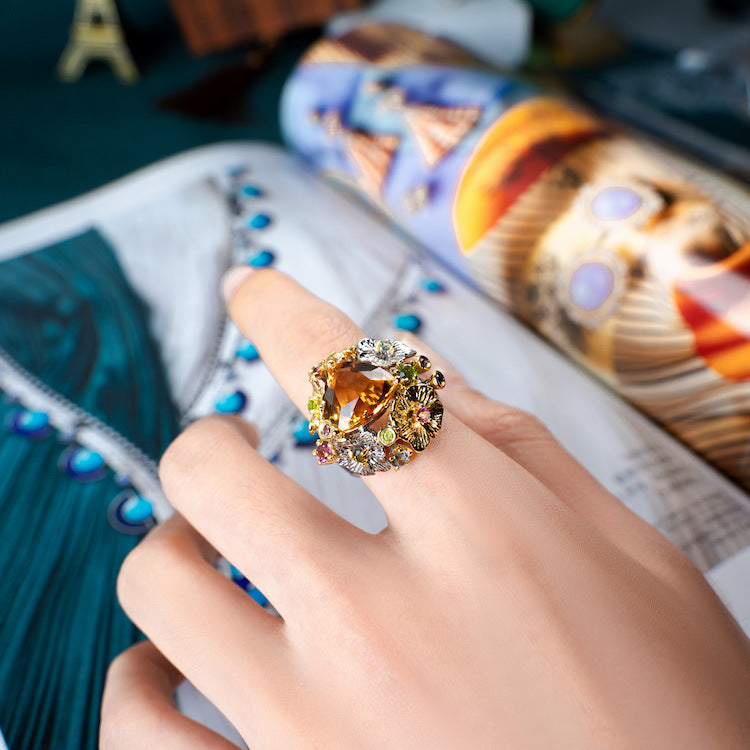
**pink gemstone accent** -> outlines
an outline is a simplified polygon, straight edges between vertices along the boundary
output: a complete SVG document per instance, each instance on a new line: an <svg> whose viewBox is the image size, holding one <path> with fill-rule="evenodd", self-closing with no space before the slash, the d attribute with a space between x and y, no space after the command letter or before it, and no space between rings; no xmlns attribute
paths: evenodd
<svg viewBox="0 0 750 750"><path fill-rule="evenodd" d="M325 444L317 447L313 452L317 459L319 463L332 463L334 456L334 452L333 448L329 445Z"/></svg>
<svg viewBox="0 0 750 750"><path fill-rule="evenodd" d="M431 412L429 408L425 407L421 407L417 412L417 417L420 423L424 424L428 422L431 416Z"/></svg>

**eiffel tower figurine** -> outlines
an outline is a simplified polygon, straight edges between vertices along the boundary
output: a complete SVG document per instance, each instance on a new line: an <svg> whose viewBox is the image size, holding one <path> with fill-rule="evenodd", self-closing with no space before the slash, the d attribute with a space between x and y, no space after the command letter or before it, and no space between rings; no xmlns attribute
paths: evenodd
<svg viewBox="0 0 750 750"><path fill-rule="evenodd" d="M112 68L116 76L124 83L134 83L137 79L138 73L125 41L114 0L77 0L68 43L58 63L57 70L59 77L63 80L69 82L75 81L81 76L89 62L94 59L106 61Z"/></svg>

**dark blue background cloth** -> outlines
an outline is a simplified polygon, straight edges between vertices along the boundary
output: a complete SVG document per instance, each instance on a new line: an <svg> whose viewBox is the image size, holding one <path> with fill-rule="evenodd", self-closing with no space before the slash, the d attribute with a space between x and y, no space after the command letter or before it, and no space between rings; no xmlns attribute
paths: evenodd
<svg viewBox="0 0 750 750"><path fill-rule="evenodd" d="M314 38L317 32L303 32L283 41L254 76L249 91L242 96L240 116L233 122L193 117L156 107L160 99L190 87L218 69L243 62L243 50L203 59L191 57L181 39L166 0L117 0L117 6L141 78L134 86L122 85L104 63L93 63L76 83L63 83L56 77L55 68L67 42L75 4L74 0L3 0L0 16L0 222L75 196L163 158L198 145L225 140L250 139L280 141L277 112L280 88L298 58Z"/></svg>

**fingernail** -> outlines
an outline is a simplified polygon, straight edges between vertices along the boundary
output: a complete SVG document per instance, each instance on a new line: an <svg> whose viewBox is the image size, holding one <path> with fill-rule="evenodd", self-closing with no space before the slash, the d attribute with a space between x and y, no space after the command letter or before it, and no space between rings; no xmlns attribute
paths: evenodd
<svg viewBox="0 0 750 750"><path fill-rule="evenodd" d="M247 265L239 265L228 270L223 277L221 284L221 289L223 297L226 303L230 301L238 289L253 272L253 268Z"/></svg>

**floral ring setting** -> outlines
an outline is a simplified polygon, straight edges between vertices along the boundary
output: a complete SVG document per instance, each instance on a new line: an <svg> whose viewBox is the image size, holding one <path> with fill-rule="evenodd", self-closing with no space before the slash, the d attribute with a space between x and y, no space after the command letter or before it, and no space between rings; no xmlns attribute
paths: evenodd
<svg viewBox="0 0 750 750"><path fill-rule="evenodd" d="M443 407L435 391L445 386L445 376L436 369L427 377L421 377L431 369L431 361L402 342L364 338L355 345L330 355L309 371L309 378L314 391L307 405L310 413L310 432L319 434L313 454L319 465L338 464L356 475L370 475L393 468L397 470L409 463L414 453L423 451L442 428Z"/></svg>

